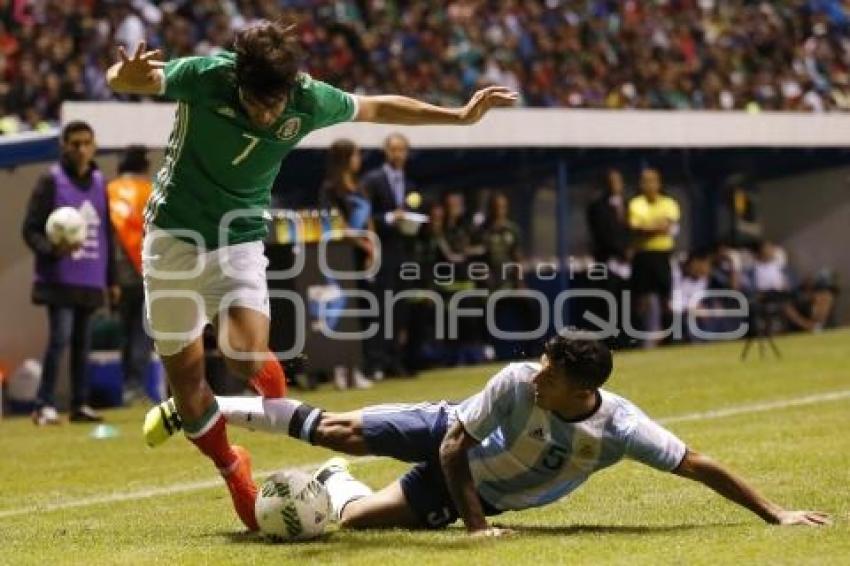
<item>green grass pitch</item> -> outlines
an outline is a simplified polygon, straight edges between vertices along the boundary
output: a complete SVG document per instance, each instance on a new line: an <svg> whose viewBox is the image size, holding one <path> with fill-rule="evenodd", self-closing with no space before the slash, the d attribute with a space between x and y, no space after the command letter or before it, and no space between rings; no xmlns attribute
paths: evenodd
<svg viewBox="0 0 850 566"><path fill-rule="evenodd" d="M459 525L441 532L368 531L346 532L333 529L319 542L274 545L241 530L224 488L207 461L181 437L154 451L143 447L140 432L143 407L107 412L107 419L121 430L119 438L94 440L87 425L35 429L27 418L0 421L0 564L244 564L253 563L384 564L719 564L850 564L850 332L841 331L778 339L784 359L759 359L756 351L745 364L740 361L741 343L672 348L615 355L615 372L607 387L633 400L655 418L661 419L690 446L713 456L744 475L772 499L787 507L817 509L831 513L836 524L824 529L772 527L694 483L627 462L596 475L577 492L550 507L499 516L496 522L517 529L518 535L503 540L470 540ZM480 388L496 366L433 371L415 380L388 381L368 391L336 392L327 388L301 396L305 401L336 411L375 403L463 398ZM231 430L231 439L251 449L257 472L319 464L331 453L282 437ZM353 472L376 489L402 474L406 466L380 458L355 462Z"/></svg>

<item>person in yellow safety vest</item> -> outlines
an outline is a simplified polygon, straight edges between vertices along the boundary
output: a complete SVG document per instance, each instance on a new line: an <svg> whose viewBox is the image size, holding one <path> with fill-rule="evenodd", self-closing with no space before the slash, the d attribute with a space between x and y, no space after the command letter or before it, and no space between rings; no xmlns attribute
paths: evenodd
<svg viewBox="0 0 850 566"><path fill-rule="evenodd" d="M632 265L631 287L635 297L635 310L643 330L660 330L666 327L671 317L670 302L672 287L671 255L675 247L675 239L679 232L680 210L675 198L662 194L662 180L659 171L648 168L641 171L640 184L641 194L631 199L628 208L629 225L633 233L636 251ZM652 317L652 295L658 298L658 307ZM653 346L658 340L648 339L644 345Z"/></svg>
<svg viewBox="0 0 850 566"><path fill-rule="evenodd" d="M118 168L118 176L108 184L110 218L117 243L116 252L118 259L117 280L122 289L119 310L124 338L122 353L122 365L124 380L124 402L128 403L142 396L144 379L152 348L152 342L144 327L144 296L141 265L141 254L144 231L144 209L150 195L152 185L149 173L150 164L145 146L130 145L126 150Z"/></svg>

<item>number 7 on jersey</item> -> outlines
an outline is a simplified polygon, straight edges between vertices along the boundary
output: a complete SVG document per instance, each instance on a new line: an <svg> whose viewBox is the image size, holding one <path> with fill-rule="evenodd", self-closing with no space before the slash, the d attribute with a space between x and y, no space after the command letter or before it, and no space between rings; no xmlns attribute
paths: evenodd
<svg viewBox="0 0 850 566"><path fill-rule="evenodd" d="M242 136L250 140L248 144L242 152L238 155L231 161L231 165L235 166L245 160L251 152L256 146L260 140L260 138L243 132Z"/></svg>

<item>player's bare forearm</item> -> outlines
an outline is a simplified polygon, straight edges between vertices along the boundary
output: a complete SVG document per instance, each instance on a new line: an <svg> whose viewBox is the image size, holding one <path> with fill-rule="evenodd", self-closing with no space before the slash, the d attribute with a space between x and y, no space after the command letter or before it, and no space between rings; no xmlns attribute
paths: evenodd
<svg viewBox="0 0 850 566"><path fill-rule="evenodd" d="M465 106L457 108L448 108L434 105L415 99L396 95L362 96L358 97L358 111L355 120L365 122L405 125L464 125L473 124L480 120L491 108L511 106L517 101L517 94L503 87L492 86L482 89L476 92Z"/></svg>
<svg viewBox="0 0 850 566"><path fill-rule="evenodd" d="M410 125L449 124L460 124L460 109L440 107L411 98L393 95L359 97L359 106L358 121L389 124Z"/></svg>
<svg viewBox="0 0 850 566"><path fill-rule="evenodd" d="M748 509L770 523L779 523L783 509L765 498L761 495L741 477L728 470L712 459L696 452L688 450L687 454L674 473L702 483L724 497Z"/></svg>
<svg viewBox="0 0 850 566"><path fill-rule="evenodd" d="M447 433L440 446L440 459L441 465L451 497L469 533L473 533L486 530L488 527L485 515L471 474L467 452L476 442L474 438L467 434L460 423L455 423Z"/></svg>
<svg viewBox="0 0 850 566"><path fill-rule="evenodd" d="M832 524L828 514L818 511L785 509L763 497L743 479L710 458L690 450L688 450L682 462L673 472L679 475L702 483L726 498L750 510L769 523L788 526L793 525L820 526Z"/></svg>

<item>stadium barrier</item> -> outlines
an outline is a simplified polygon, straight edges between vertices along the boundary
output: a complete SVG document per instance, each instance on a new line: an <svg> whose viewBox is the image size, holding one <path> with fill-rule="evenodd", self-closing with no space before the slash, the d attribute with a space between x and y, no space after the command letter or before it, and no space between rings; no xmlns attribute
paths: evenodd
<svg viewBox="0 0 850 566"><path fill-rule="evenodd" d="M47 132L29 133L24 133L6 136L0 136L0 169L7 168L13 168L28 163L49 161L58 158L58 148L57 144L58 134L58 128Z"/></svg>
<svg viewBox="0 0 850 566"><path fill-rule="evenodd" d="M850 139L850 114L765 113L686 111L669 112L649 111L538 109L494 110L474 128L460 128L449 126L402 127L378 125L366 129L354 124L342 124L312 133L298 146L305 149L327 147L335 138L346 137L356 139L363 148L381 147L385 136L392 131L402 131L417 148L557 147L612 148L759 147L844 147ZM177 105L169 103L67 102L62 105L62 122L78 119L88 121L96 128L101 148L120 148L133 143L162 148L168 138Z"/></svg>

